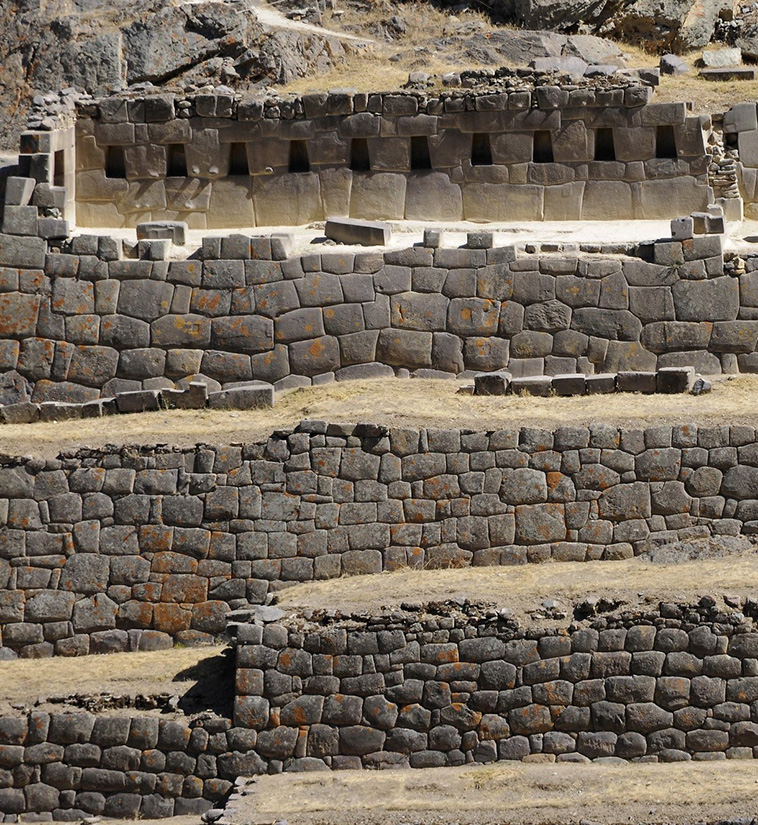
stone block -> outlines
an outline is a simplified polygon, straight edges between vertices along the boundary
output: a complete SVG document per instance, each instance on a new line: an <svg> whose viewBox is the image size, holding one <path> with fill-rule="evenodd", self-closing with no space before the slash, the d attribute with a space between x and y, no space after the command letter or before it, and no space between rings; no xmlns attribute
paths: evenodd
<svg viewBox="0 0 758 825"><path fill-rule="evenodd" d="M668 394L689 392L695 380L695 371L693 367L660 367L657 373L656 384L656 391L660 393L664 393Z"/></svg>
<svg viewBox="0 0 758 825"><path fill-rule="evenodd" d="M273 385L255 381L248 384L208 394L208 407L215 409L234 409L243 410L273 407L275 398Z"/></svg>
<svg viewBox="0 0 758 825"><path fill-rule="evenodd" d="M688 240L694 238L694 223L691 216L687 216L687 217L675 218L671 220L671 230L672 238L677 241Z"/></svg>
<svg viewBox="0 0 758 825"><path fill-rule="evenodd" d="M549 397L552 393L552 377L544 375L533 375L529 376L514 377L511 383L511 387L513 394L537 396L540 397Z"/></svg>
<svg viewBox="0 0 758 825"><path fill-rule="evenodd" d="M558 374L553 376L552 381L552 388L555 395L564 396L582 395L585 393L586 381L584 374L577 373L575 374Z"/></svg>
<svg viewBox="0 0 758 825"><path fill-rule="evenodd" d="M173 243L179 245L184 245L186 242L186 234L188 230L187 223L182 221L155 221L138 224L136 229L138 240L169 240Z"/></svg>
<svg viewBox="0 0 758 825"><path fill-rule="evenodd" d="M389 243L391 235L391 230L389 224L376 221L365 221L346 218L331 218L326 221L325 228L325 236L329 239L341 243L351 245L376 246L383 246Z"/></svg>
<svg viewBox="0 0 758 825"><path fill-rule="evenodd" d="M498 372L479 373L474 376L474 394L485 396L502 396L508 394L510 388L511 378L511 374L504 371L496 371Z"/></svg>
<svg viewBox="0 0 758 825"><path fill-rule="evenodd" d="M600 394L607 394L616 392L616 373L596 373L598 374L588 375L585 378L585 387L587 395Z"/></svg>
<svg viewBox="0 0 758 825"><path fill-rule="evenodd" d="M5 197L4 201L6 206L18 206L25 207L29 205L33 194L34 194L36 182L30 178L14 177L12 176L7 178L6 183Z"/></svg>
<svg viewBox="0 0 758 825"><path fill-rule="evenodd" d="M460 185L451 182L447 174L434 172L413 174L409 179L406 191L405 216L406 220L427 220L456 221L461 219L463 215L463 203Z"/></svg>
<svg viewBox="0 0 758 825"><path fill-rule="evenodd" d="M544 187L536 185L524 185L509 187L507 197L503 197L503 188L501 184L481 183L467 183L462 186L464 219L475 221L502 221L525 220L536 221L544 219Z"/></svg>
<svg viewBox="0 0 758 825"><path fill-rule="evenodd" d="M154 390L144 390L119 393L116 396L116 404L119 413L132 413L150 411L155 411L161 409L161 392Z"/></svg>
<svg viewBox="0 0 758 825"><path fill-rule="evenodd" d="M32 236L38 235L38 211L36 206L14 206L6 205L3 214L2 232L9 235Z"/></svg>
<svg viewBox="0 0 758 825"><path fill-rule="evenodd" d="M402 220L405 216L405 205L407 180L405 175L377 172L369 173L354 177L351 193L350 206L350 217L369 220L384 219Z"/></svg>
<svg viewBox="0 0 758 825"><path fill-rule="evenodd" d="M616 387L619 392L628 392L648 394L652 394L656 392L657 384L656 372L628 371L621 371L617 374L616 381Z"/></svg>

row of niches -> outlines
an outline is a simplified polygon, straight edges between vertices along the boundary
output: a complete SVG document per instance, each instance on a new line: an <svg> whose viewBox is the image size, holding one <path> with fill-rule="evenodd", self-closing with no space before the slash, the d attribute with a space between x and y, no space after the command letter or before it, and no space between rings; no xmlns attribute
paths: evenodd
<svg viewBox="0 0 758 825"><path fill-rule="evenodd" d="M149 147L150 161L148 169L144 164L145 148L110 144L104 147L106 177L113 179L135 179L147 177L188 177L191 171L185 143L172 143L164 146L154 145ZM518 135L521 144L514 154L512 146L504 152L498 142L498 137L513 138L513 135L495 136L488 132L475 133L463 137L471 141L464 159L474 166L488 166L519 162L546 164L557 162L551 130L539 130L529 134ZM350 169L355 172L369 172L388 168L387 162L380 158L382 138L351 138L345 156ZM256 144L252 142L234 142L223 145L223 164L232 178L250 176L260 164L255 163ZM427 135L405 137L406 144L399 153L401 160L394 168L405 165L411 172L436 169L435 158ZM587 131L592 136L586 159L602 162L624 161L623 153L618 153L615 132L611 126ZM314 162L307 139L284 140L286 168L291 173L309 173ZM658 125L655 130L654 146L650 145L654 152L648 160L678 158L675 128L670 125ZM394 141L404 139L389 138Z"/></svg>

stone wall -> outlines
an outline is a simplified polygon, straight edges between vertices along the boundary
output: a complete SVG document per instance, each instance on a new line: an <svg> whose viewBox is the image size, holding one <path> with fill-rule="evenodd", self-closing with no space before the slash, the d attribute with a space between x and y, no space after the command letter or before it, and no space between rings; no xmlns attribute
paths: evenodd
<svg viewBox="0 0 758 825"><path fill-rule="evenodd" d="M664 762L698 759L751 758L758 755L758 675L758 635L742 614L706 597L699 604L663 604L644 613L617 614L555 630L523 626L494 609L468 617L465 606L452 605L400 610L374 618L352 615L338 621L316 613L310 621L291 619L273 624L240 626L238 634L235 724L257 731L255 749L263 764L284 763L285 770L447 766L542 755L545 760L581 762L607 757Z"/></svg>
<svg viewBox="0 0 758 825"><path fill-rule="evenodd" d="M155 818L203 813L227 796L237 775L254 773L261 760L248 749L255 740L247 729L233 728L230 719L210 713L190 718L173 713L168 719L156 714L106 714L78 710L50 712L36 710L23 714L8 714L0 717L0 814L6 814L5 822L16 822L19 814L28 814L23 819L77 821L95 815L126 819Z"/></svg>
<svg viewBox="0 0 758 825"><path fill-rule="evenodd" d="M373 617L312 612L307 620L293 615L270 623L237 625L236 683L222 699L236 695L233 718L211 711L184 717L177 713L92 712L76 709L9 712L0 718L0 810L11 823L24 813L37 819L78 820L88 815L152 818L204 812L231 792L235 777L286 771L439 766L527 759L573 763L609 758L651 762L752 758L758 755L758 633L754 632L755 603L705 597L696 604L667 603L620 613L611 605L576 605L576 620L564 627L548 628L535 619L523 625L506 609L466 602L406 606Z"/></svg>
<svg viewBox="0 0 758 825"><path fill-rule="evenodd" d="M755 370L758 329L757 258L748 258L745 272L723 262L720 236L699 236L685 242L662 242L630 250L638 256L584 254L572 250L540 255L517 253L513 247L493 247L491 234L479 233L464 248L426 247L356 253L337 250L287 257L286 238L234 236L206 239L197 256L185 261L121 260L113 239L83 234L73 239L66 252L48 252L41 238L0 235L0 402L7 404L26 400L83 402L131 390L186 387L191 380L205 381L211 391L254 378L272 383L279 389L326 381L408 374L436 377L507 368L515 375L610 372L690 365L702 374Z"/></svg>
<svg viewBox="0 0 758 825"><path fill-rule="evenodd" d="M439 221L588 220L669 218L704 209L714 196L709 186L707 140L711 127L710 117L689 114L684 103L650 103L651 88L640 85L621 88L562 87L545 85L530 90L493 92L453 90L437 97L411 92L379 94L323 93L285 102L206 94L181 99L169 94L138 98L115 97L80 105L76 129L76 221L80 226L133 227L146 220L179 219L196 229L305 224L332 216Z"/></svg>
<svg viewBox="0 0 758 825"><path fill-rule="evenodd" d="M186 449L130 448L85 451L53 461L6 458L0 471L0 658L37 657L154 649L206 641L224 631L229 613L293 583L416 566L430 568L627 558L666 542L718 535L753 534L758 528L758 439L753 427L678 425L635 430L602 425L541 430L528 428L481 432L302 422L295 432L278 432L263 443Z"/></svg>

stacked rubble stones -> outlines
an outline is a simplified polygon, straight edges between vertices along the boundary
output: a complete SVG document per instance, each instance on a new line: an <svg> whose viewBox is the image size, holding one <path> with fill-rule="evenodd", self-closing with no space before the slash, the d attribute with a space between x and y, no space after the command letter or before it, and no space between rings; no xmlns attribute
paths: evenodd
<svg viewBox="0 0 758 825"><path fill-rule="evenodd" d="M742 275L724 261L720 236L712 235L640 246L636 257L565 252L535 255L493 245L492 233L472 233L477 243L458 248L419 246L396 250L353 252L333 250L288 257L286 238L235 236L205 239L198 257L181 261L119 260L115 244L87 234L73 239L66 253L46 253L43 239L0 235L0 400L5 405L26 401L84 403L126 392L186 389L192 381L205 383L211 393L257 379L274 385L277 390L327 381L414 374L421 377L442 377L507 368L514 377L539 374L649 372L665 367L692 366L701 374L755 370L758 335L757 258L748 258Z"/></svg>
<svg viewBox="0 0 758 825"><path fill-rule="evenodd" d="M694 605L666 604L645 613L614 615L566 629L527 628L491 609L486 616L470 616L460 609L398 610L374 618L354 614L338 620L316 613L310 622L292 619L264 625L241 625L238 630L235 723L257 731L255 750L268 770L311 770L359 768L431 767L527 758L538 753L546 760L581 762L607 758L668 762L695 759L752 758L758 754L758 635L743 614L707 597Z"/></svg>
<svg viewBox="0 0 758 825"><path fill-rule="evenodd" d="M679 425L627 430L601 424L552 430L517 428L486 432L437 429L416 430L305 421L293 432L278 432L262 443L185 449L129 448L83 451L57 460L5 459L0 472L0 658L67 656L130 650L150 650L211 640L224 631L229 613L296 583L410 567L432 568L628 558L668 542L720 535L754 534L758 529L758 440L753 427Z"/></svg>

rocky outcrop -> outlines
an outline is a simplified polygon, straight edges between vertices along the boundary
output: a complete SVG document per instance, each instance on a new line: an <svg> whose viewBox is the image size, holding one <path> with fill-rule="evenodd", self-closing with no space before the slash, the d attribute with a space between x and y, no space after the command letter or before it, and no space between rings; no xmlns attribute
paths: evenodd
<svg viewBox="0 0 758 825"><path fill-rule="evenodd" d="M721 10L733 7L730 0L635 0L631 2L619 0L573 0L567 3L563 0L491 0L490 7L497 17L530 28L548 29L571 33L598 34L648 46L653 48L680 51L704 46L711 40Z"/></svg>
<svg viewBox="0 0 758 825"><path fill-rule="evenodd" d="M70 86L97 95L140 83L166 84L175 81L232 85L290 81L296 77L327 71L342 59L351 45L331 34L262 24L250 0L204 1L171 6L156 0L93 0L87 3L55 3L53 15L33 3L0 3L0 148L16 147L18 132L24 127L34 95Z"/></svg>

